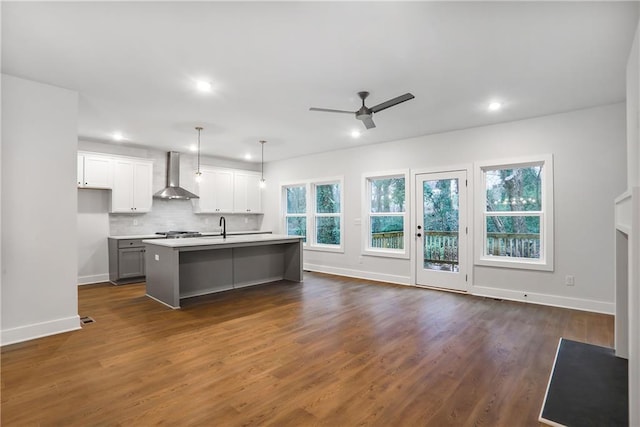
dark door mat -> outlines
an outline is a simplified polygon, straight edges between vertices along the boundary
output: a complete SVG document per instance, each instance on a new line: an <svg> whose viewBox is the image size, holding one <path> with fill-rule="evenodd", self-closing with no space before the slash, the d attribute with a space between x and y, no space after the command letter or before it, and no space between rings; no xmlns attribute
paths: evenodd
<svg viewBox="0 0 640 427"><path fill-rule="evenodd" d="M582 343L561 338L542 409L539 421L554 426L628 426L628 361L615 356L613 349Z"/></svg>

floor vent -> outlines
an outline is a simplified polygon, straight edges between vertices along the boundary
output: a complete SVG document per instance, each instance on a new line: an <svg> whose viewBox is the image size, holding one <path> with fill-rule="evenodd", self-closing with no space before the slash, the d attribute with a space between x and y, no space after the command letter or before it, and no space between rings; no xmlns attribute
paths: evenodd
<svg viewBox="0 0 640 427"><path fill-rule="evenodd" d="M82 325L93 323L96 321L92 318L87 316L84 317L81 317L80 320Z"/></svg>

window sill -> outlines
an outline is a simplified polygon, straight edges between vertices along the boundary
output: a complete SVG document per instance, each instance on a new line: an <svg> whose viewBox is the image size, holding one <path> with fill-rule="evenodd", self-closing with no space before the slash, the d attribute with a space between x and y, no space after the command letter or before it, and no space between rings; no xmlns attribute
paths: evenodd
<svg viewBox="0 0 640 427"><path fill-rule="evenodd" d="M316 245L308 245L308 244L303 247L304 250L307 250L323 252L344 253L344 249L342 246Z"/></svg>
<svg viewBox="0 0 640 427"><path fill-rule="evenodd" d="M521 258L511 259L504 257L483 257L476 260L474 265L491 267L506 268L543 271L554 271L553 263L545 262L544 260L534 261L525 261Z"/></svg>
<svg viewBox="0 0 640 427"><path fill-rule="evenodd" d="M384 250L384 249L377 250L373 249L365 249L361 252L363 256L384 257L388 258L409 259L409 254L405 251Z"/></svg>

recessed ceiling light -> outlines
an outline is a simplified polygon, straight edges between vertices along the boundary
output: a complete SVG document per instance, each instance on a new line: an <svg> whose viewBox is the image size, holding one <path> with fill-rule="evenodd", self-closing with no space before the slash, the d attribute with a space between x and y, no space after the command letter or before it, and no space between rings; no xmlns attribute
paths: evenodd
<svg viewBox="0 0 640 427"><path fill-rule="evenodd" d="M189 150L193 152L196 152L198 150L197 145L193 144L189 146Z"/></svg>
<svg viewBox="0 0 640 427"><path fill-rule="evenodd" d="M353 130L351 133L351 137L354 138L359 138L361 136L361 132L357 130Z"/></svg>
<svg viewBox="0 0 640 427"><path fill-rule="evenodd" d="M252 157L250 153L246 153L244 156L244 159L247 160L251 160Z"/></svg>
<svg viewBox="0 0 640 427"><path fill-rule="evenodd" d="M113 140L118 141L122 141L124 138L123 134L120 132L114 132L112 136Z"/></svg>
<svg viewBox="0 0 640 427"><path fill-rule="evenodd" d="M196 86L199 91L204 92L210 92L212 88L211 82L200 80L196 82Z"/></svg>
<svg viewBox="0 0 640 427"><path fill-rule="evenodd" d="M502 104L500 102L494 101L488 104L490 105L488 107L489 111L497 111L501 109L502 108Z"/></svg>

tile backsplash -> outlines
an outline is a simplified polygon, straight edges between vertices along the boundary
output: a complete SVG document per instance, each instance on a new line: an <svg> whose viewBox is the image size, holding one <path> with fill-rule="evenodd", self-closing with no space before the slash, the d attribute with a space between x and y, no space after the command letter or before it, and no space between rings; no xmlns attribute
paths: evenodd
<svg viewBox="0 0 640 427"><path fill-rule="evenodd" d="M111 236L152 234L156 232L173 230L186 231L215 232L220 230L219 223L220 216L225 216L228 232L258 230L262 227L263 214L194 214L191 200L172 200L154 199L151 212L144 214L109 214L109 228Z"/></svg>

